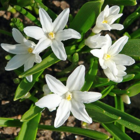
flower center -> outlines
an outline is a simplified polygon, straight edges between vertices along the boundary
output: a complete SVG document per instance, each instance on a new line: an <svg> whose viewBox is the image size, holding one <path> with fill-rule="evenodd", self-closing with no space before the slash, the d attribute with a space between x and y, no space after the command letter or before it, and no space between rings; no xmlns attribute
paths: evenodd
<svg viewBox="0 0 140 140"><path fill-rule="evenodd" d="M66 98L69 102L72 98L72 95L69 91L66 95Z"/></svg>
<svg viewBox="0 0 140 140"><path fill-rule="evenodd" d="M54 39L55 38L55 34L52 32L50 32L47 34L49 39Z"/></svg>
<svg viewBox="0 0 140 140"><path fill-rule="evenodd" d="M31 48L28 48L28 52L31 53L33 52L33 48L29 47Z"/></svg>
<svg viewBox="0 0 140 140"><path fill-rule="evenodd" d="M105 20L101 23L109 23L107 22L109 21Z"/></svg>
<svg viewBox="0 0 140 140"><path fill-rule="evenodd" d="M111 55L107 54L105 54L104 57L105 60L107 60L111 58Z"/></svg>

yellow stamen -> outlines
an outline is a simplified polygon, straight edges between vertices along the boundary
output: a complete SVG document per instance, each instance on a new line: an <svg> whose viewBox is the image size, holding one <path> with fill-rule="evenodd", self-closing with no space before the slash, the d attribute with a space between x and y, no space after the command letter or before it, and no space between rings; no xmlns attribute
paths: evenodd
<svg viewBox="0 0 140 140"><path fill-rule="evenodd" d="M55 38L55 34L53 32L49 32L48 35L48 36L50 39L54 39Z"/></svg>
<svg viewBox="0 0 140 140"><path fill-rule="evenodd" d="M111 58L111 55L107 54L105 54L104 57L105 60L107 60Z"/></svg>
<svg viewBox="0 0 140 140"><path fill-rule="evenodd" d="M31 53L33 52L33 49L32 48L28 48L28 52Z"/></svg>
<svg viewBox="0 0 140 140"><path fill-rule="evenodd" d="M66 95L66 98L69 102L72 98L72 94L68 92Z"/></svg>
<svg viewBox="0 0 140 140"><path fill-rule="evenodd" d="M107 22L109 21L105 20L101 23L109 23Z"/></svg>

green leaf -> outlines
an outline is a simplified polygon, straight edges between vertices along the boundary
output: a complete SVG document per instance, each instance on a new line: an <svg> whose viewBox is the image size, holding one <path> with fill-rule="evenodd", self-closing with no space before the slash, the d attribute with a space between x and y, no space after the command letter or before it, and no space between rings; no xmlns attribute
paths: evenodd
<svg viewBox="0 0 140 140"><path fill-rule="evenodd" d="M85 33L94 25L96 18L101 10L102 5L104 1L102 0L98 0L100 1L93 1L85 3L79 11L75 17L70 25L70 28L72 28L76 30L81 33Z"/></svg>
<svg viewBox="0 0 140 140"><path fill-rule="evenodd" d="M99 107L103 109L111 114L115 115L121 118L117 120L116 121L116 122L130 129L135 132L140 133L140 120L126 113L114 108L115 107L112 107L106 104L99 101L94 102L93 104L98 106Z"/></svg>
<svg viewBox="0 0 140 140"><path fill-rule="evenodd" d="M120 5L129 6L133 6L137 4L137 1L135 0L105 0L105 6L106 4L111 5Z"/></svg>
<svg viewBox="0 0 140 140"><path fill-rule="evenodd" d="M15 101L25 96L25 94L28 94L26 93L30 91L30 90L38 79L38 77L44 72L42 71L39 72L34 75L33 76L33 81L32 82L28 82L26 78L23 79L18 86L16 90L15 96L14 97L14 101Z"/></svg>
<svg viewBox="0 0 140 140"><path fill-rule="evenodd" d="M21 123L20 120L15 119L11 118L4 118L0 117L0 126L3 127L20 127L22 125L22 121Z"/></svg>
<svg viewBox="0 0 140 140"><path fill-rule="evenodd" d="M126 134L123 132L117 127L112 123L108 123L110 124L101 124L113 137L117 140L132 140L132 138L131 138Z"/></svg>
<svg viewBox="0 0 140 140"><path fill-rule="evenodd" d="M34 16L29 12L23 8L17 5L13 7L19 12L24 15L36 24L36 25L41 26L40 21Z"/></svg>
<svg viewBox="0 0 140 140"><path fill-rule="evenodd" d="M98 70L98 60L97 59L93 60L95 59L91 59L90 62L90 67L88 72L85 77L85 82L83 88L82 86L82 91L88 91L91 87L97 74Z"/></svg>
<svg viewBox="0 0 140 140"><path fill-rule="evenodd" d="M96 140L105 140L109 138L109 136L100 132L92 130L79 128L77 127L68 127L64 126L57 128L52 127L54 126L40 125L39 124L39 129L44 129L53 131L62 132L63 131L64 132L68 132L76 134L85 136Z"/></svg>
<svg viewBox="0 0 140 140"><path fill-rule="evenodd" d="M140 55L140 39L130 39L124 47L122 51L120 52L123 54L124 54L128 55L137 59L139 59Z"/></svg>
<svg viewBox="0 0 140 140"><path fill-rule="evenodd" d="M86 109L89 115L90 116L91 116L94 121L102 123L110 123L115 121L121 118L119 118L119 117L110 113L109 113L103 109L98 106L97 106L93 104L86 104Z"/></svg>
<svg viewBox="0 0 140 140"><path fill-rule="evenodd" d="M24 77L29 75L34 74L49 67L54 64L60 61L57 57L56 59L56 57L52 52L51 54L44 59L43 59L41 63L37 64L32 68L21 74L19 77ZM75 51L75 47L76 47L74 44L73 46L67 47L66 48L67 55L68 53L69 55L74 53Z"/></svg>
<svg viewBox="0 0 140 140"><path fill-rule="evenodd" d="M32 105L29 110L25 112L21 119L22 122L31 120L33 118L37 115L44 110L44 108L40 108L36 106L34 106Z"/></svg>
<svg viewBox="0 0 140 140"><path fill-rule="evenodd" d="M127 89L128 93L128 96L131 97L136 95L140 93L140 83L137 83L131 86Z"/></svg>
<svg viewBox="0 0 140 140"><path fill-rule="evenodd" d="M40 120L41 114L42 113L39 114L31 120L23 123L21 129L17 138L17 140L35 140L36 138L36 136L38 128L38 124Z"/></svg>

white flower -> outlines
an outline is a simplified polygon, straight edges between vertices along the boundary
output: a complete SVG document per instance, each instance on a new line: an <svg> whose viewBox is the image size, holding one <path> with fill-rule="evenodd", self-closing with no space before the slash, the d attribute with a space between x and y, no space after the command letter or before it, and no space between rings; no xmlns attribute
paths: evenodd
<svg viewBox="0 0 140 140"><path fill-rule="evenodd" d="M39 63L42 61L42 60L38 53L33 53L33 51L36 45L35 44L35 43L29 40L25 39L18 29L14 28L12 30L12 34L14 39L18 44L13 45L9 44L2 43L1 46L4 50L10 53L15 54L16 54L8 63L5 68L5 70L10 71L10 70L14 70L22 66L23 64L24 66L24 71L25 71L31 68L32 66L33 68L34 62ZM30 76L26 76L27 80L30 82L32 82L33 78L32 75L28 75Z"/></svg>
<svg viewBox="0 0 140 140"><path fill-rule="evenodd" d="M105 73L110 80L114 79L113 78L113 76L116 77L114 76L118 77L122 77L119 75L123 75L126 73L122 72L126 69L124 67L127 66L129 66L135 63L135 60L133 59L129 56L123 54L119 54L120 50L121 51L128 40L128 37L126 36L124 36L119 39L112 45L111 46L112 42L112 41L109 35L107 35L107 42L109 42L105 44L101 49L97 49L91 50L91 53L95 56L99 58L99 62L101 67L102 67L103 70L104 68ZM120 69L120 67L121 67L123 66L123 69ZM110 72L110 76L109 74ZM112 78L110 78L111 76Z"/></svg>
<svg viewBox="0 0 140 140"><path fill-rule="evenodd" d="M105 69L103 69L104 72L107 77L111 80L118 83L121 82L122 82L123 78L123 76L124 76L128 73L125 72L126 68L125 66L121 65L116 65L117 71L118 69L118 74L116 75L113 74L109 68Z"/></svg>
<svg viewBox="0 0 140 140"><path fill-rule="evenodd" d="M117 23L113 24L116 20L122 16L122 14L119 14L120 8L119 6L113 6L109 8L108 4L102 12L101 12L97 18L95 27L91 30L95 33L98 33L102 31L103 30L109 30L109 31L113 29L117 30L121 30L125 27L122 25Z"/></svg>
<svg viewBox="0 0 140 140"><path fill-rule="evenodd" d="M49 95L51 92L47 84L46 84L44 85L43 86L44 97L46 95Z"/></svg>
<svg viewBox="0 0 140 140"><path fill-rule="evenodd" d="M125 94L123 95L121 95L121 97L124 103L129 104L131 104L131 101L129 96Z"/></svg>
<svg viewBox="0 0 140 140"><path fill-rule="evenodd" d="M52 76L48 74L44 77L46 77L46 81L50 90L54 93L41 98L39 101L35 103L35 104L41 108L47 107L49 109L55 108L58 106L59 106L57 110L54 126L57 127L61 126L68 118L70 114L70 110L74 116L75 117L80 120L88 123L92 123L92 120L87 113L85 109L85 105L82 103L88 103L93 102L101 98L101 93L95 92L89 92L85 91L85 92L80 91L80 90L84 84L85 78L85 68L83 65L79 65L68 78L65 86L58 80Z"/></svg>
<svg viewBox="0 0 140 140"><path fill-rule="evenodd" d="M40 23L41 21L42 28L36 26L32 26L24 28L24 32L29 36L38 40L39 40L39 42L35 48L34 52L37 53L43 52L42 51L50 46L51 46L52 50L56 56L58 58L62 60L66 60L67 56L65 51L63 43L60 41L64 41L72 38L79 39L81 38L81 35L76 31L72 29L64 29L67 23L69 15L69 10L68 8L62 11L54 21L53 23L52 20L44 9L40 8L39 11Z"/></svg>
<svg viewBox="0 0 140 140"><path fill-rule="evenodd" d="M85 40L85 45L86 45L91 48L93 49L96 48L100 48L105 44L107 43L107 37L105 36L101 36L101 34L96 34L98 35L90 36Z"/></svg>

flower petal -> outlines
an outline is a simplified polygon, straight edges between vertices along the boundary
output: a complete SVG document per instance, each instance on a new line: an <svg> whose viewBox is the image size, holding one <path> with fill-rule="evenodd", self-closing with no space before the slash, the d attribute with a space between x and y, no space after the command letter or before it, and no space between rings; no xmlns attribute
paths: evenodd
<svg viewBox="0 0 140 140"><path fill-rule="evenodd" d="M39 8L39 14L40 20L43 30L45 33L50 32L53 30L52 27L52 20L48 14L43 8Z"/></svg>
<svg viewBox="0 0 140 140"><path fill-rule="evenodd" d="M102 49L94 49L90 51L93 55L99 58L103 58L104 53Z"/></svg>
<svg viewBox="0 0 140 140"><path fill-rule="evenodd" d="M28 26L30 27L26 27L25 26L24 31L26 35L35 39L38 40L44 37L45 37L45 35L42 29L42 28L35 26Z"/></svg>
<svg viewBox="0 0 140 140"><path fill-rule="evenodd" d="M30 82L32 82L33 78L33 75L28 75L30 76L26 76L26 79Z"/></svg>
<svg viewBox="0 0 140 140"><path fill-rule="evenodd" d="M39 55L40 54L35 54L35 60L33 60L37 63L39 63L43 60L42 59Z"/></svg>
<svg viewBox="0 0 140 140"><path fill-rule="evenodd" d="M128 39L128 37L126 36L124 36L120 38L111 46L110 46L109 50L109 54L113 55L117 55L123 48L126 43L127 43Z"/></svg>
<svg viewBox="0 0 140 140"><path fill-rule="evenodd" d="M100 28L96 26L92 29L92 32L97 34L101 32L102 28Z"/></svg>
<svg viewBox="0 0 140 140"><path fill-rule="evenodd" d="M113 62L114 60L117 65L122 65L129 66L135 63L135 60L129 56L128 56L124 54L119 54L112 58Z"/></svg>
<svg viewBox="0 0 140 140"><path fill-rule="evenodd" d="M119 14L115 15L111 15L106 18L106 20L107 20L109 25L113 24L116 20L122 16L124 14Z"/></svg>
<svg viewBox="0 0 140 140"><path fill-rule="evenodd" d="M58 80L54 77L48 74L46 74L45 77L47 83L50 90L55 93L61 96L62 95L68 91L68 88L67 87L63 85L63 83Z"/></svg>
<svg viewBox="0 0 140 140"><path fill-rule="evenodd" d="M14 70L18 68L24 64L30 56L30 54L18 54L14 56L7 64L5 68L5 70L10 71L10 70Z"/></svg>
<svg viewBox="0 0 140 140"><path fill-rule="evenodd" d="M93 123L92 122L91 116L90 118L85 109L85 108L84 104L80 102L75 101L77 100L72 99L71 103L72 107L71 106L71 111L74 117L78 119L79 120L89 123Z"/></svg>
<svg viewBox="0 0 140 140"><path fill-rule="evenodd" d="M47 107L49 109L56 108L60 103L62 99L61 97L56 94L50 94L48 95L47 95L38 100L35 104L37 106L41 108Z"/></svg>
<svg viewBox="0 0 140 140"><path fill-rule="evenodd" d="M2 43L1 46L4 50L10 53L15 54L25 54L29 52L27 50L29 49L23 44L18 44L14 45Z"/></svg>
<svg viewBox="0 0 140 140"><path fill-rule="evenodd" d="M47 84L45 84L44 86L43 84L43 89L44 95L47 95L51 92Z"/></svg>
<svg viewBox="0 0 140 140"><path fill-rule="evenodd" d="M26 58L26 62L24 64L24 71L26 71L31 68L32 68L34 64L35 56L31 54L30 55L30 56L27 60Z"/></svg>
<svg viewBox="0 0 140 140"><path fill-rule="evenodd" d="M66 85L69 89L70 91L79 90L81 89L84 84L85 80L85 66L83 65L81 65L77 67L70 75L67 80Z"/></svg>
<svg viewBox="0 0 140 140"><path fill-rule="evenodd" d="M63 10L58 16L53 23L53 32L55 32L55 33L59 30L65 29L64 28L66 25L68 21L69 13L70 12L69 8L67 8Z"/></svg>
<svg viewBox="0 0 140 140"><path fill-rule="evenodd" d="M90 92L84 91L86 92L77 91L75 91L73 92L74 98L75 99L80 102L87 103L95 102L96 101L100 99L102 95L101 93L97 92Z"/></svg>
<svg viewBox="0 0 140 140"><path fill-rule="evenodd" d="M14 28L12 29L12 33L14 40L18 43L22 43L26 40L18 29Z"/></svg>
<svg viewBox="0 0 140 140"><path fill-rule="evenodd" d="M113 6L109 8L109 12L111 15L115 15L119 13L120 9L120 7L116 5L114 6Z"/></svg>
<svg viewBox="0 0 140 140"><path fill-rule="evenodd" d="M80 39L81 37L81 35L76 31L72 29L64 29L66 30L61 30L57 32L56 36L57 40L63 40L64 41L72 38L76 39Z"/></svg>
<svg viewBox="0 0 140 140"><path fill-rule="evenodd" d="M71 102L64 99L63 98L57 110L56 116L55 120L54 125L56 128L61 126L68 118L70 114L71 106Z"/></svg>
<svg viewBox="0 0 140 140"><path fill-rule="evenodd" d="M106 60L108 61L105 61L105 65L109 68L114 75L117 75L118 74L118 70L116 65L114 61L110 60Z"/></svg>
<svg viewBox="0 0 140 140"><path fill-rule="evenodd" d="M115 23L117 24L112 24L111 27L112 29L121 30L125 27L121 24L119 24Z"/></svg>
<svg viewBox="0 0 140 140"><path fill-rule="evenodd" d="M53 40L51 46L53 52L56 56L58 59L62 60L66 60L67 56L66 51L65 53L65 49L63 43L57 40Z"/></svg>
<svg viewBox="0 0 140 140"><path fill-rule="evenodd" d="M46 38L41 38L43 39L40 39L37 45L36 45L34 50L33 51L34 54L37 54L38 52L38 54L45 50L47 48L51 45L51 40Z"/></svg>

